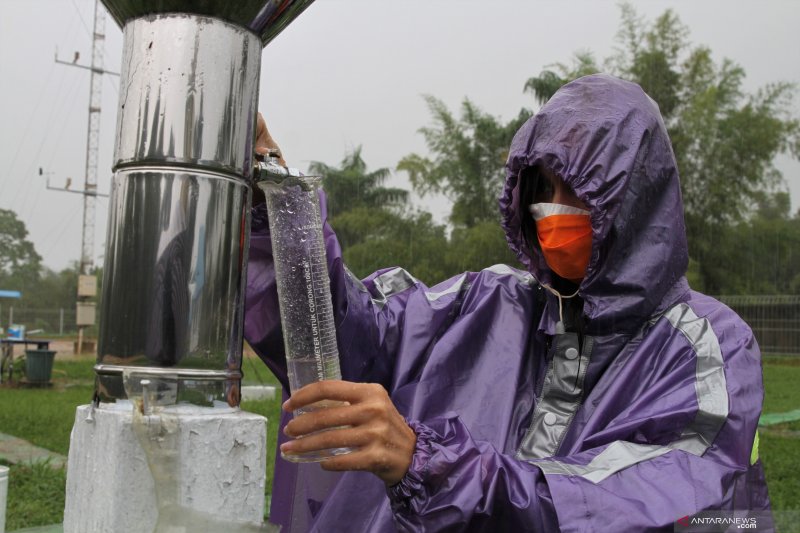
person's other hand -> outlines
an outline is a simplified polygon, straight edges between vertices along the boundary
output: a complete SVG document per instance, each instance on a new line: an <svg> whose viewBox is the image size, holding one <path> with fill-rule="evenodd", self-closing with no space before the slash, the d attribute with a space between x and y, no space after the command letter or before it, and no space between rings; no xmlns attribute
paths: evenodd
<svg viewBox="0 0 800 533"><path fill-rule="evenodd" d="M416 434L407 424L393 404L386 391L381 385L327 380L310 384L295 392L283 406L284 410L290 412L318 402L331 402L333 406L305 413L290 421L285 428L286 435L296 439L281 445L281 451L285 454L294 454L334 448L349 447L355 449L350 454L335 456L321 462L322 469L333 471L358 470L372 472L390 486L400 481L410 466L416 443Z"/></svg>
<svg viewBox="0 0 800 533"><path fill-rule="evenodd" d="M265 121L261 113L258 113L257 120L257 133L255 149L256 153L263 155L265 155L271 150L277 150L280 155L279 162L282 166L286 166L286 162L280 149L277 143L270 134Z"/></svg>

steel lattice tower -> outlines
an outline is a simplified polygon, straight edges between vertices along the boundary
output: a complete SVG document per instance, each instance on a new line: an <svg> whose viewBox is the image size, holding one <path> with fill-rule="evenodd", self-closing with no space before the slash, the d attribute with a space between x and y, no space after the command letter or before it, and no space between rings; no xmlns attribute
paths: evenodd
<svg viewBox="0 0 800 533"><path fill-rule="evenodd" d="M104 45L105 11L99 0L95 0L89 108L87 134L87 142L85 168L84 202L80 273L88 276L94 268L95 205L97 190L97 175L99 144L99 136L102 90Z"/></svg>

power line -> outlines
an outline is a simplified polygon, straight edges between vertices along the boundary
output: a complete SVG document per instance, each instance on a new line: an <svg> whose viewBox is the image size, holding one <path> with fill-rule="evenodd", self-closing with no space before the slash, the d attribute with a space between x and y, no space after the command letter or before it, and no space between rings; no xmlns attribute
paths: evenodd
<svg viewBox="0 0 800 533"><path fill-rule="evenodd" d="M89 29L88 24L86 23L78 6L75 2L75 0L71 0L73 6L82 24L87 35L91 37L92 34ZM104 61L107 61L107 57L105 55L105 50L103 50L103 55ZM116 93L118 87L112 83L112 87L113 87ZM118 73L108 72L110 74L114 74L119 75Z"/></svg>
<svg viewBox="0 0 800 533"><path fill-rule="evenodd" d="M11 162L8 167L8 175L11 176L13 172L13 169L22 147L35 121L30 119L27 124L24 132L21 138ZM34 110L31 116L35 117L42 100L43 95L53 71L52 64L46 82L42 86L40 93L37 98ZM5 176L0 179L4 180Z"/></svg>
<svg viewBox="0 0 800 533"><path fill-rule="evenodd" d="M39 146L34 157L30 158L29 166L23 176L33 176L38 161L44 146L56 145L62 137L63 131L68 123L67 116L74 111L74 107L65 105L57 105L57 100L53 98L53 105L50 111L46 116L44 122L50 124L60 124L61 128L54 142L49 139L55 129L48 127L45 134L41 136ZM30 214L32 210L27 208L29 196L32 188L35 192L39 187L39 183L33 179L29 179L25 182L25 186L18 189L15 197L14 204L17 205L17 199L21 191L25 189L25 194L20 204L22 207L19 212L23 213ZM61 93L64 103L74 100L73 95L79 84L79 79L75 77L72 84L68 90ZM63 118L55 117L54 114L55 109L65 110ZM56 154L56 150L51 150L51 154L49 166ZM35 201L34 208L38 203L38 199L42 196L39 194L34 194Z"/></svg>
<svg viewBox="0 0 800 533"><path fill-rule="evenodd" d="M61 228L60 230L55 238L52 243L42 255L48 255L59 242L61 242L61 238L65 232L69 229L72 223L80 212L76 209L66 221L60 220L56 222L56 226ZM47 245L48 240L46 240L43 246ZM48 232L48 234L52 235L52 232Z"/></svg>
<svg viewBox="0 0 800 533"><path fill-rule="evenodd" d="M117 74L104 70L103 66L105 37L104 33L105 23L105 10L99 1L95 0L94 27L92 34L92 51L91 66L77 64L78 54L73 62L62 61L56 58L57 63L89 70L91 74L90 85L90 94L84 189L84 220L82 238L81 273L88 276L93 269L94 245L95 201L97 194L97 167L99 147L99 138L100 118L102 99L102 84L103 74ZM86 28L86 24L79 12L79 17ZM77 6L73 1L73 5L77 11Z"/></svg>
<svg viewBox="0 0 800 533"><path fill-rule="evenodd" d="M86 69L90 71L90 90L84 185L83 192L83 218L80 263L80 276L90 278L94 269L95 204L97 195L97 169L98 163L100 118L102 99L102 82L104 74L113 74L103 69L105 37L104 33L105 23L105 11L99 0L94 0L94 24L92 34L92 54L90 67L78 64L79 55L77 53L72 63L61 61L56 57L56 62L70 66ZM85 326L90 325L93 320L84 323L78 314L78 349L75 353L81 353ZM78 307L88 304L93 295L81 293L82 281L78 289ZM65 188L61 191L73 192ZM83 18L79 15L85 27Z"/></svg>
<svg viewBox="0 0 800 533"><path fill-rule="evenodd" d="M71 0L72 4L75 9L87 35L91 36L91 34L88 26L84 19L80 10L78 6L75 2L75 0Z"/></svg>
<svg viewBox="0 0 800 533"><path fill-rule="evenodd" d="M47 74L45 81L41 86L40 93L37 98L33 113L29 115L32 119L27 121L26 127L21 137L13 158L11 162L7 167L7 176L14 176L13 168L31 129L35 125L42 124L35 117L41 103L54 69L55 64L50 64L50 68ZM64 35L69 35L73 28L76 19L71 18L70 23L65 30ZM5 179L6 173L0 177L0 185ZM62 71L60 81L64 76L64 72Z"/></svg>

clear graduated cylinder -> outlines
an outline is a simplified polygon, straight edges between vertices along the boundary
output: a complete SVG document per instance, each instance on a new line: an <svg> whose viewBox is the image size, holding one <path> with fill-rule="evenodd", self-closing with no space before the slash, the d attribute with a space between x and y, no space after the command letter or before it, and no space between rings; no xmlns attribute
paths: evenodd
<svg viewBox="0 0 800 533"><path fill-rule="evenodd" d="M290 387L292 392L312 382L330 379L341 379L335 328L319 200L320 177L306 176L286 176L279 180L268 179L257 182L265 195L269 219L281 319ZM335 448L312 454L283 456L288 460L298 462L312 462L353 451L348 448ZM316 404L311 407L295 412L296 416L303 412L329 406Z"/></svg>

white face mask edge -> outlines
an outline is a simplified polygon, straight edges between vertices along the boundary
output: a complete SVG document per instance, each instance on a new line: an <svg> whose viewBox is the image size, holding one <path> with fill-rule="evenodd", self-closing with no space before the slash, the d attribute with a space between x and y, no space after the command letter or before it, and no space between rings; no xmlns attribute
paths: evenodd
<svg viewBox="0 0 800 533"><path fill-rule="evenodd" d="M535 221L537 221L548 216L555 215L590 215L590 211L575 207L560 204L548 203L538 203L534 204L530 204L528 208Z"/></svg>

